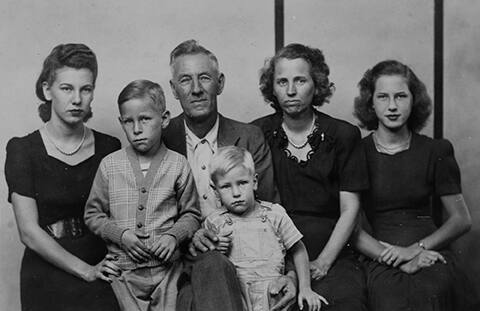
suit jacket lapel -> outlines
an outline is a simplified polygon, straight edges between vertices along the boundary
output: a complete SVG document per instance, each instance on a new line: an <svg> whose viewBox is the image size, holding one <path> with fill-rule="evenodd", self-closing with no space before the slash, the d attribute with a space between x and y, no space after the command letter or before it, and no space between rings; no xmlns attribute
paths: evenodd
<svg viewBox="0 0 480 311"><path fill-rule="evenodd" d="M217 143L218 147L237 145L238 142L240 138L239 134L228 120L220 114L219 115L219 126L217 139Z"/></svg>
<svg viewBox="0 0 480 311"><path fill-rule="evenodd" d="M183 113L177 117L171 120L170 124L165 131L164 141L168 148L181 154L185 156L187 155L186 142L186 135L185 131Z"/></svg>

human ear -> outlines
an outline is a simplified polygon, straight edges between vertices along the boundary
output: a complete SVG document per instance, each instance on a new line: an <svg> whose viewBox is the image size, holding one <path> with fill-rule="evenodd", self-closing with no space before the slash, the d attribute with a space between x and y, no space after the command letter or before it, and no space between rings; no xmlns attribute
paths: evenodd
<svg viewBox="0 0 480 311"><path fill-rule="evenodd" d="M257 191L258 187L258 174L255 173L253 177L253 190L256 191Z"/></svg>
<svg viewBox="0 0 480 311"><path fill-rule="evenodd" d="M170 112L167 110L163 112L162 117L162 129L164 129L168 127L170 120Z"/></svg>
<svg viewBox="0 0 480 311"><path fill-rule="evenodd" d="M225 77L223 73L220 73L218 79L218 84L217 95L220 95L223 91L223 90L225 83Z"/></svg>
<svg viewBox="0 0 480 311"><path fill-rule="evenodd" d="M44 96L47 101L51 101L51 98L50 87L47 81L43 81L45 82L42 82L42 88Z"/></svg>
<svg viewBox="0 0 480 311"><path fill-rule="evenodd" d="M326 103L330 103L331 97L332 99L334 92L335 94L336 89L335 85L332 81L329 86L330 91L330 95L325 98L324 101Z"/></svg>
<svg viewBox="0 0 480 311"><path fill-rule="evenodd" d="M175 88L174 84L172 80L169 81L169 82L172 92L174 96L174 98L178 100L179 99L178 94Z"/></svg>

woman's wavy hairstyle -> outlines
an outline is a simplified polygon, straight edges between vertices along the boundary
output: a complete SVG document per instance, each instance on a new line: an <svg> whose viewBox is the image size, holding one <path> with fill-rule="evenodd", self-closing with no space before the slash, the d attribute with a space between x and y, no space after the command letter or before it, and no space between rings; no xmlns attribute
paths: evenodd
<svg viewBox="0 0 480 311"><path fill-rule="evenodd" d="M324 104L328 97L332 96L332 88L334 84L330 82L328 78L329 73L329 68L325 61L322 51L316 48L312 48L298 43L294 43L286 46L281 49L271 58L266 60L264 66L260 71L260 89L265 101L269 103L278 113L281 109L277 99L274 94L274 77L275 67L279 59L284 58L291 60L300 58L303 59L310 64L310 74L314 82L315 88L314 96L311 105L319 107Z"/></svg>
<svg viewBox="0 0 480 311"><path fill-rule="evenodd" d="M83 44L70 43L68 44L61 44L54 47L43 63L42 70L36 82L36 95L43 103L40 104L38 108L39 115L43 122L48 122L51 117L51 101L46 99L43 90L43 83L46 82L50 86L56 78L56 70L64 67L68 67L76 69L81 69L86 68L92 72L94 86L98 71L98 66L96 56L90 48ZM92 116L91 109L90 112L85 116L84 121L86 121Z"/></svg>
<svg viewBox="0 0 480 311"><path fill-rule="evenodd" d="M378 120L373 107L373 97L376 81L382 76L398 75L404 77L412 96L412 108L410 116L407 122L408 128L415 132L420 131L426 124L427 120L431 113L432 101L428 94L424 83L420 81L411 68L395 60L386 60L377 64L372 68L366 71L363 77L358 84L359 94L354 101L354 115L360 122L359 126L370 130L374 130L378 128Z"/></svg>

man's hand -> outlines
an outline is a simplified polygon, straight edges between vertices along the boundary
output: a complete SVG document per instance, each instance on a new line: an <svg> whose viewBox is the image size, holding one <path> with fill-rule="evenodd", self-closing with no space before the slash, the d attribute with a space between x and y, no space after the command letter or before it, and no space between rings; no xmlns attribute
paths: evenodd
<svg viewBox="0 0 480 311"><path fill-rule="evenodd" d="M232 238L231 237L232 231L228 231L230 232L222 233L223 234L218 236L218 240L215 244L216 246L216 250L220 252L225 255L229 255L228 254L230 250Z"/></svg>
<svg viewBox="0 0 480 311"><path fill-rule="evenodd" d="M197 256L197 250L202 251L200 252L205 252L209 250L213 250L217 249L215 243L219 242L219 239L216 234L206 229L202 228L197 230L194 235L192 241L189 245L189 251L192 256Z"/></svg>
<svg viewBox="0 0 480 311"><path fill-rule="evenodd" d="M129 229L124 232L121 237L121 246L127 253L132 260L137 263L147 262L151 258L150 256L148 247L139 239L145 239L149 237L149 235L142 235L134 233L133 231Z"/></svg>
<svg viewBox="0 0 480 311"><path fill-rule="evenodd" d="M270 311L276 311L287 310L290 306L296 302L297 289L295 280L291 277L284 275L271 282L269 286L268 292L270 297L269 301L277 301L273 304L274 305L270 304Z"/></svg>
<svg viewBox="0 0 480 311"><path fill-rule="evenodd" d="M150 250L151 254L155 256L162 261L166 262L170 259L175 250L177 246L177 242L175 238L171 235L165 234L166 235L161 235L160 237L154 244Z"/></svg>

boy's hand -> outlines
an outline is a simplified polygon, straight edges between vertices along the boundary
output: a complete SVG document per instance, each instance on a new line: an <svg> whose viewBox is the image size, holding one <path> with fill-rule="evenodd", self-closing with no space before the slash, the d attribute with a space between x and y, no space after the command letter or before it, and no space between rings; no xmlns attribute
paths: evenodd
<svg viewBox="0 0 480 311"><path fill-rule="evenodd" d="M297 291L296 285L296 281L287 275L283 275L275 280L269 284L268 292L271 299L276 302L271 306L271 311L275 311L288 310L291 305L295 303L295 299Z"/></svg>
<svg viewBox="0 0 480 311"><path fill-rule="evenodd" d="M175 250L177 246L177 242L175 237L171 235L165 234L160 236L160 237L154 244L150 250L151 254L155 256L159 259L166 262L170 259Z"/></svg>
<svg viewBox="0 0 480 311"><path fill-rule="evenodd" d="M129 229L125 231L122 235L121 240L121 246L127 253L132 260L137 263L147 262L151 258L147 246L139 239L145 239L149 237L149 235L141 235L136 233Z"/></svg>
<svg viewBox="0 0 480 311"><path fill-rule="evenodd" d="M300 290L298 297L298 305L300 310L303 310L304 305L304 301L308 304L309 308L307 309L310 311L317 311L321 309L322 302L327 305L328 305L328 303L326 299L322 296L316 293L310 288L306 289Z"/></svg>

